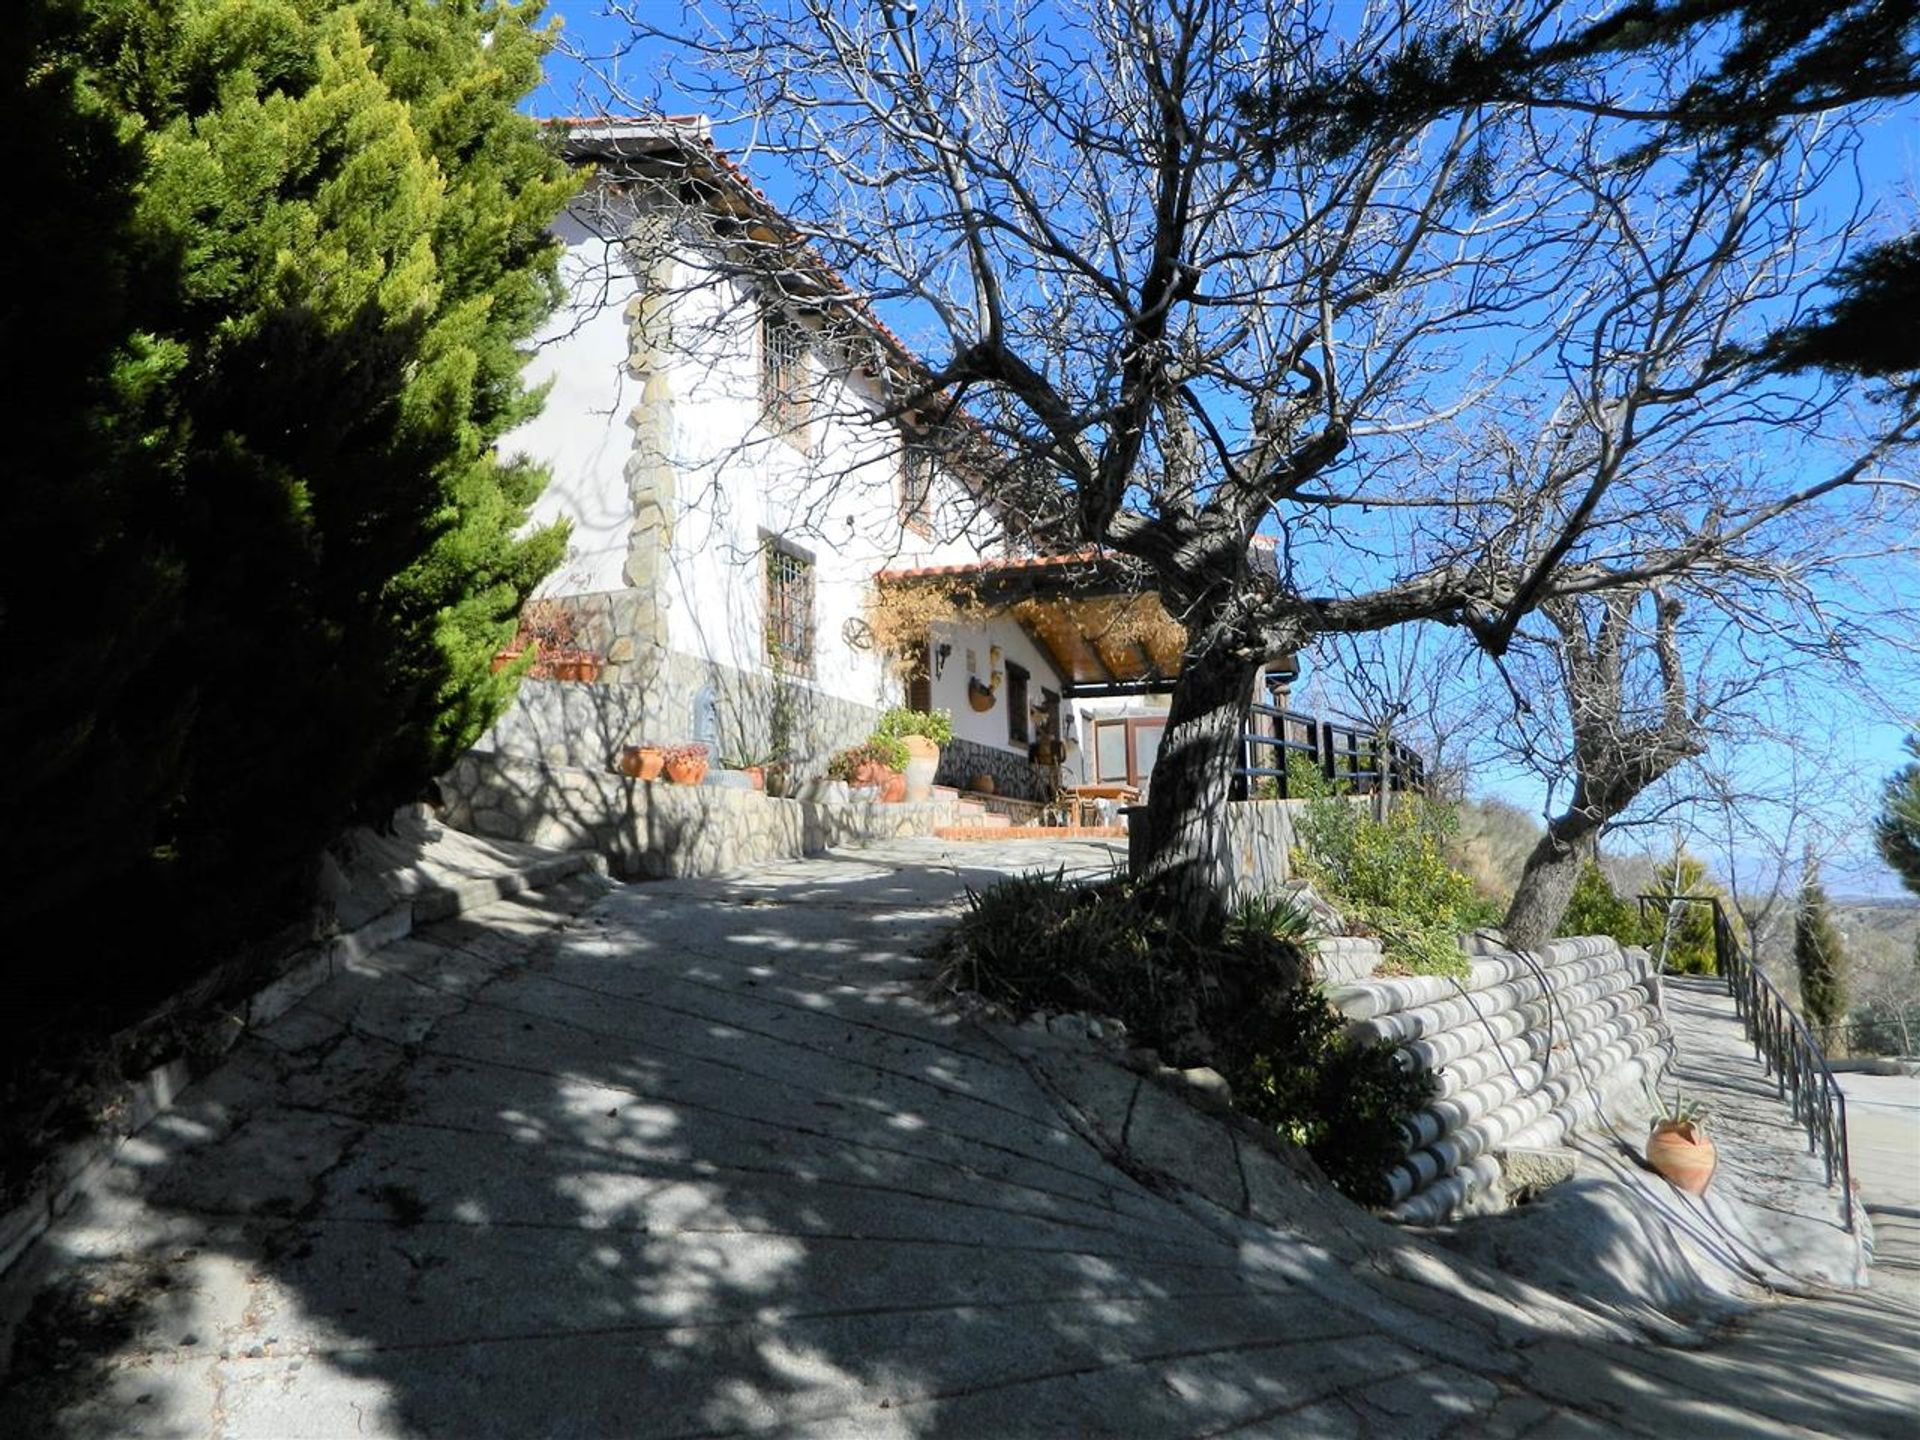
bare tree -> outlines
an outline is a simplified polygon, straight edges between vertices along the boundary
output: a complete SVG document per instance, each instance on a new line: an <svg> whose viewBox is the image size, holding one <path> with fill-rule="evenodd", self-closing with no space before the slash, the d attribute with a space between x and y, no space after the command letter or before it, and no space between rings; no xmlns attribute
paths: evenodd
<svg viewBox="0 0 1920 1440"><path fill-rule="evenodd" d="M1715 357L1713 311L1733 255L1691 252L1618 300L1656 340L1676 331L1699 366L1683 383L1649 359L1630 397L1575 395L1548 417L1531 463L1486 447L1448 457L1472 413L1519 410L1570 295L1593 304L1631 263L1624 198L1648 173L1612 172L1602 118L1574 114L1546 122L1488 111L1432 125L1385 126L1340 157L1257 142L1243 127L1240 100L1256 85L1307 84L1323 65L1387 57L1403 30L1406 8L1197 0L933 7L806 0L713 0L672 30L717 112L750 120L756 146L791 159L797 188L787 208L863 305L914 318L935 361L895 399L902 412L964 405L1010 468L1055 482L1024 508L1043 544L1094 544L1134 559L1188 635L1145 819L1146 870L1194 918L1217 909L1224 875L1223 807L1256 667L1316 635L1363 633L1422 619L1461 627L1493 656L1507 652L1526 617L1553 598L1645 587L1738 550L1768 520L1863 478L1881 450L1869 443L1822 480L1795 486L1757 466L1723 497L1698 469L1663 487L1626 472L1610 439L1588 455L1574 442L1686 427L1690 403L1736 378L1730 361ZM1807 178L1778 162L1744 170L1744 214ZM1261 530L1278 537L1275 566L1257 563L1251 540ZM627 12L636 32L665 34L646 7ZM1682 319L1649 313L1684 298ZM1773 268L1756 294L1797 269Z"/></svg>

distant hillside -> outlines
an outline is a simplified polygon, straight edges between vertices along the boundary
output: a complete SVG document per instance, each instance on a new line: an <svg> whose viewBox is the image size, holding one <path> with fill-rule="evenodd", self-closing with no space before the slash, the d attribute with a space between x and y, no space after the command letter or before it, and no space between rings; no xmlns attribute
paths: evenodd
<svg viewBox="0 0 1920 1440"><path fill-rule="evenodd" d="M1524 868L1525 860L1545 831L1537 818L1519 806L1497 799L1485 798L1465 802L1460 808L1460 828L1457 840L1457 863L1473 880L1482 893L1504 904L1510 898Z"/></svg>

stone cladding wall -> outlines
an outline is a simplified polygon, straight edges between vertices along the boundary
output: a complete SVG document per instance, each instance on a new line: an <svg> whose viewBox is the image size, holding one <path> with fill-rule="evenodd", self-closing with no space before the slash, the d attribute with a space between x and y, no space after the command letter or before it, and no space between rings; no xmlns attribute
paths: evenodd
<svg viewBox="0 0 1920 1440"><path fill-rule="evenodd" d="M1415 1223L1438 1223L1471 1209L1500 1179L1497 1153L1507 1147L1558 1146L1576 1129L1630 1110L1672 1060L1673 1040L1660 1009L1657 977L1647 951L1623 949L1606 936L1556 940L1533 952L1512 952L1479 937L1466 980L1434 976L1364 979L1330 985L1327 996L1358 1038L1396 1043L1406 1064L1435 1074L1437 1094L1405 1129L1406 1154L1389 1175L1392 1218Z"/></svg>
<svg viewBox="0 0 1920 1440"><path fill-rule="evenodd" d="M637 781L608 770L552 765L493 752L474 751L461 758L440 781L446 824L470 833L555 848L597 851L620 878L631 880L730 873L839 846L886 838L928 834L958 819L955 801L895 806L837 796L838 787L822 787L820 800L775 799L750 789Z"/></svg>
<svg viewBox="0 0 1920 1440"><path fill-rule="evenodd" d="M956 737L943 750L935 783L965 791L974 777L984 773L994 778L996 794L1016 799L1043 802L1052 799L1053 782L1051 769L1032 765L1023 754Z"/></svg>
<svg viewBox="0 0 1920 1440"><path fill-rule="evenodd" d="M668 744L699 739L709 742L716 764L721 757L762 758L770 752L775 679L670 651L652 651L645 660L621 668L625 679L593 684L523 679L514 703L477 744L475 749L558 766L594 769L612 768L623 747L645 741ZM792 720L790 745L798 779L823 776L832 752L859 743L871 733L881 713L877 707L849 701L792 681L785 684Z"/></svg>

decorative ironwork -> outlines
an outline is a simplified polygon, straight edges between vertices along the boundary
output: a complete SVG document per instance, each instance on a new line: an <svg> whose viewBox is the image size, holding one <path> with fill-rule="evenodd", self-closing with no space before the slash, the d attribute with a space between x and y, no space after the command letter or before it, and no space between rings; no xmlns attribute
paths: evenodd
<svg viewBox="0 0 1920 1440"><path fill-rule="evenodd" d="M788 674L811 675L814 651L814 558L773 536L765 540L767 642L770 661L775 661Z"/></svg>

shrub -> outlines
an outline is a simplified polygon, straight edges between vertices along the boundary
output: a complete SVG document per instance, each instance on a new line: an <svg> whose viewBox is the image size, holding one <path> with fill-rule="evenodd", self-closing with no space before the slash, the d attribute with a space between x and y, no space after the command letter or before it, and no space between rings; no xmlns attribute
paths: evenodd
<svg viewBox="0 0 1920 1440"><path fill-rule="evenodd" d="M1384 1173L1404 1149L1400 1125L1431 1093L1430 1076L1403 1068L1392 1045L1354 1043L1317 988L1306 984L1300 942L1308 918L1282 897L1242 903L1214 934L1196 936L1175 930L1158 915L1140 889L1125 879L1075 884L1056 872L1008 879L968 896L968 909L939 946L943 981L1018 1010L1086 1011L1120 1018L1137 1038L1178 1066L1211 1065L1227 1077L1243 1110L1309 1151L1341 1191L1364 1203L1379 1203Z"/></svg>
<svg viewBox="0 0 1920 1440"><path fill-rule="evenodd" d="M883 715L875 731L876 736L894 739L917 736L927 739L940 746L951 744L953 737L951 713L945 709L924 711L898 706L890 709Z"/></svg>
<svg viewBox="0 0 1920 1440"><path fill-rule="evenodd" d="M1637 907L1617 894L1597 863L1589 861L1582 869L1557 934L1561 936L1609 935L1624 947L1657 943L1658 934L1651 934Z"/></svg>
<svg viewBox="0 0 1920 1440"><path fill-rule="evenodd" d="M1445 849L1458 823L1453 807L1409 796L1396 797L1382 822L1346 797L1329 793L1324 780L1302 786L1312 798L1297 814L1295 868L1351 917L1381 938L1388 960L1415 973L1465 975L1467 964L1457 941L1461 934L1498 919L1490 903L1478 894L1471 879L1450 865Z"/></svg>

